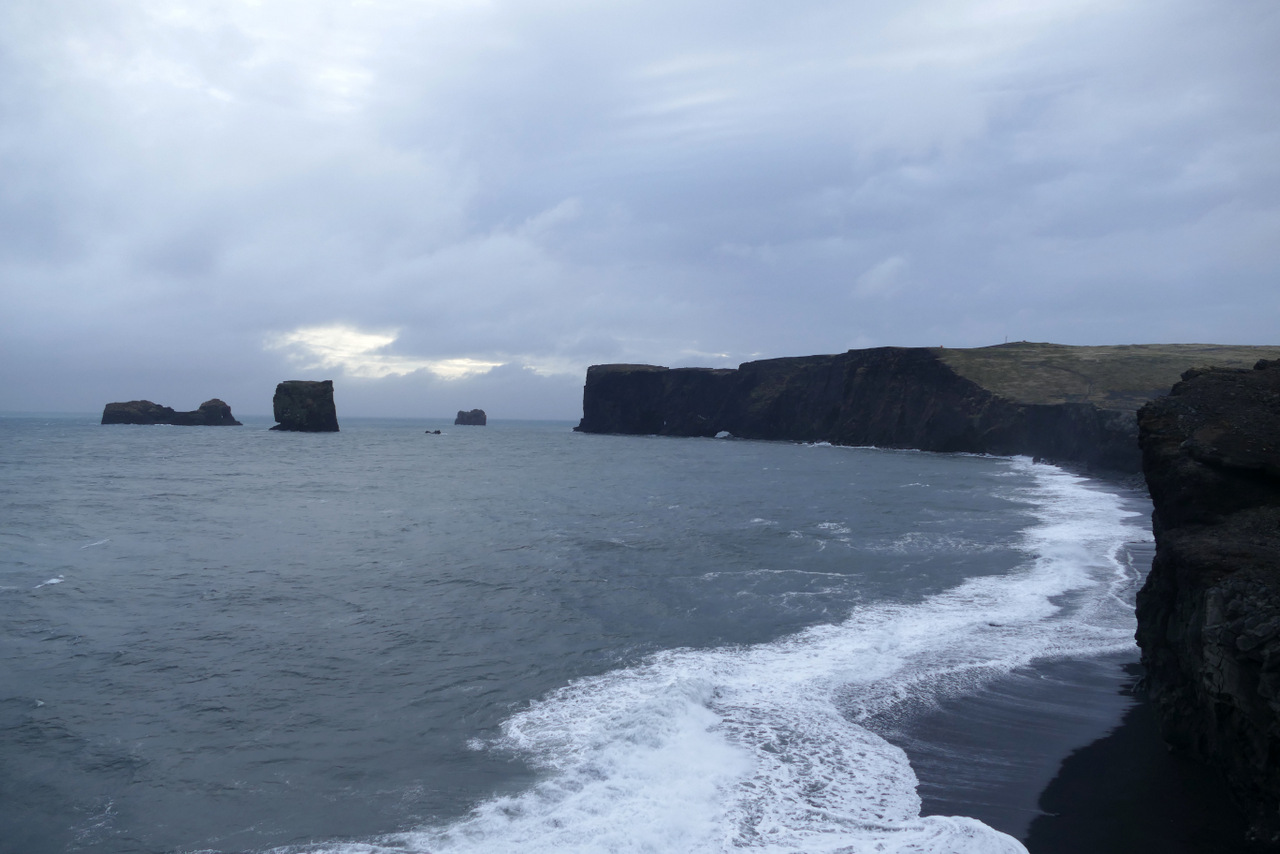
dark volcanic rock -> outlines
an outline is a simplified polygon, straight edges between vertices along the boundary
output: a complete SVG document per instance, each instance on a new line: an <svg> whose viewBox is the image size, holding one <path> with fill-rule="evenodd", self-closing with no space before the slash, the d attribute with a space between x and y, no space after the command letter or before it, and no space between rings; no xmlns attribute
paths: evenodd
<svg viewBox="0 0 1280 854"><path fill-rule="evenodd" d="M454 423L455 425L478 426L486 426L487 422L486 413L481 409L474 409L469 411L458 411Z"/></svg>
<svg viewBox="0 0 1280 854"><path fill-rule="evenodd" d="M235 419L228 404L217 398L203 402L197 410L188 412L178 412L170 408L146 400L108 403L104 408L101 424L169 425L188 426L241 426L241 422Z"/></svg>
<svg viewBox="0 0 1280 854"><path fill-rule="evenodd" d="M583 419L576 429L582 432L709 436L725 431L742 438L781 439L939 451L1029 455L1110 470L1136 472L1140 466L1133 413L1100 409L1089 403L1030 404L1006 399L961 376L929 348L876 348L840 354L766 360L742 364L738 369L669 368L641 365L601 365L589 367L584 390Z"/></svg>
<svg viewBox="0 0 1280 854"><path fill-rule="evenodd" d="M1147 404L1138 412L1143 465L1154 506L1153 521L1157 550L1150 574L1137 599L1138 639L1150 691L1166 741L1220 768L1240 803L1248 811L1256 837L1280 846L1280 362L1263 362L1252 371L1217 369L1189 371L1168 396Z"/></svg>
<svg viewBox="0 0 1280 854"><path fill-rule="evenodd" d="M331 380L319 381L292 380L278 383L273 400L273 411L277 424L270 430L312 432L339 432L333 395L333 384Z"/></svg>

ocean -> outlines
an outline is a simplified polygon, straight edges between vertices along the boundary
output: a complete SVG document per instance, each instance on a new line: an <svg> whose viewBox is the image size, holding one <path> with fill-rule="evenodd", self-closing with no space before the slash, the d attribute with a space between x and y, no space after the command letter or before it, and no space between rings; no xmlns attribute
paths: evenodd
<svg viewBox="0 0 1280 854"><path fill-rule="evenodd" d="M1132 603L1150 560L1149 504L1142 493L1029 460L772 442L574 434L569 423L493 421L486 427L456 427L446 421L343 418L340 434L270 433L262 417L235 428L100 426L93 416L0 417L0 852L247 852L365 854L420 852L1020 852L1040 792L1066 754L1108 733L1132 702L1121 693L1136 657Z"/></svg>

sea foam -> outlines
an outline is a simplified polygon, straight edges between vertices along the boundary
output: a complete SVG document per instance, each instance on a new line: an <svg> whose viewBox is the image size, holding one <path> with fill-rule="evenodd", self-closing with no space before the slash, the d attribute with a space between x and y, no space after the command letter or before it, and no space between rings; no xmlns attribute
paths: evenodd
<svg viewBox="0 0 1280 854"><path fill-rule="evenodd" d="M913 605L878 604L857 609L840 624L817 626L774 642L754 646L664 651L635 666L574 681L506 720L501 738L480 748L516 752L544 772L540 782L521 794L487 800L460 821L364 842L313 847L304 850L364 854L379 852L789 852L998 854L1025 851L1018 841L968 817L921 816L916 777L903 751L865 727L872 716L968 690L1039 658L1100 655L1132 646L1130 597L1137 575L1119 556L1125 543L1150 537L1114 496L1056 468L1018 460L1009 464L1032 472L1037 485L1022 495L1036 520L1022 535L1026 561L1009 575L976 578Z"/></svg>

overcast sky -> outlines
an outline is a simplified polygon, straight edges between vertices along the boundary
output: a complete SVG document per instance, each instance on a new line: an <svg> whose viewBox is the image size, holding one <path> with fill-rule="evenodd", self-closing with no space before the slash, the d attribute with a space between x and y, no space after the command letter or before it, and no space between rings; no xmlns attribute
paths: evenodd
<svg viewBox="0 0 1280 854"><path fill-rule="evenodd" d="M340 415L443 416L480 406L492 417L579 418L585 367L604 362L731 366L753 359L887 345L970 347L1021 339L1076 344L1175 342L1280 344L1280 4L1272 0L1061 0L918 2L703 0L0 0L0 411L99 411L106 401L146 398L183 410L220 396L239 414L268 414L277 381L333 378Z"/></svg>

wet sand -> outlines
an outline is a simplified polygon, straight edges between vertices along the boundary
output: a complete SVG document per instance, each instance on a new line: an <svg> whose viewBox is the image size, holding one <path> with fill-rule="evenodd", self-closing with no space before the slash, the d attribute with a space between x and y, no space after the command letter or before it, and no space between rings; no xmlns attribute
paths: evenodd
<svg viewBox="0 0 1280 854"><path fill-rule="evenodd" d="M935 711L901 723L883 722L876 728L907 752L918 775L924 815L969 815L1021 840L1032 854L1260 854L1269 850L1245 842L1243 819L1214 771L1170 752L1159 737L1152 708L1133 692L1141 672L1134 652L1097 660L1051 662L1011 674L970 695L943 701Z"/></svg>
<svg viewBox="0 0 1280 854"><path fill-rule="evenodd" d="M1249 844L1244 837L1244 819L1231 800L1223 782L1214 770L1169 751L1159 736L1152 706L1139 701L1126 713L1120 726L1107 736L1069 755L1038 801L1043 814L1033 821L1023 841L1032 854L1053 854L1157 852L1164 854L1247 854L1276 850Z"/></svg>

